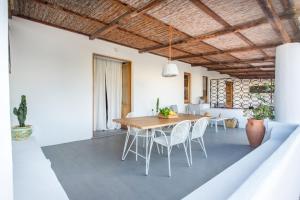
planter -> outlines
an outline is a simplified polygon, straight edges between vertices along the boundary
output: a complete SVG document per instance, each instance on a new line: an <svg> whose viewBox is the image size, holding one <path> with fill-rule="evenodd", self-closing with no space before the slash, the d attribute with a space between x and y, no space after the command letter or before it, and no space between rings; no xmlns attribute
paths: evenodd
<svg viewBox="0 0 300 200"><path fill-rule="evenodd" d="M264 120L262 120L248 119L248 122L246 126L246 131L248 140L251 147L255 148L261 144L265 134L265 131Z"/></svg>
<svg viewBox="0 0 300 200"><path fill-rule="evenodd" d="M30 125L26 125L28 126L22 127L16 126L12 127L11 131L12 139L18 141L23 140L27 140L25 139L29 138L32 133L32 126Z"/></svg>

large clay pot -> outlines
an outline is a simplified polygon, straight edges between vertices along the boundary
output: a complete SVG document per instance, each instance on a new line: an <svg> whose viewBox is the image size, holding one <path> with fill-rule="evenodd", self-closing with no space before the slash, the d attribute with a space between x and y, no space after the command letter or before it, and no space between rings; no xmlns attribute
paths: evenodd
<svg viewBox="0 0 300 200"><path fill-rule="evenodd" d="M246 126L246 131L249 143L251 147L255 148L261 144L265 134L265 131L264 120L262 120L248 119L248 122Z"/></svg>

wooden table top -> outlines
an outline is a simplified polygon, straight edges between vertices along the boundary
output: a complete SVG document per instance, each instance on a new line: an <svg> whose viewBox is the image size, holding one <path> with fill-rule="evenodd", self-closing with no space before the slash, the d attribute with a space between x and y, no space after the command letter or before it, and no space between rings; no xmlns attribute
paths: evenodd
<svg viewBox="0 0 300 200"><path fill-rule="evenodd" d="M183 114L178 114L178 118L174 118L166 119L160 118L157 116L150 116L138 117L128 118L114 119L113 121L117 123L119 123L126 126L129 126L141 129L150 129L162 127L167 126L174 125L180 122L185 120L196 121L204 116L199 115Z"/></svg>

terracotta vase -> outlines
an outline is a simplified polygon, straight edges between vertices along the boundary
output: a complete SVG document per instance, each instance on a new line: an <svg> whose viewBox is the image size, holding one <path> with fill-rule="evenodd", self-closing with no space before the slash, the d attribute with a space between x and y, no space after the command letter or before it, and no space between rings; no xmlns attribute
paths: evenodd
<svg viewBox="0 0 300 200"><path fill-rule="evenodd" d="M246 126L246 131L248 140L251 147L255 148L261 144L265 134L265 131L264 120L262 120L248 119L248 122Z"/></svg>

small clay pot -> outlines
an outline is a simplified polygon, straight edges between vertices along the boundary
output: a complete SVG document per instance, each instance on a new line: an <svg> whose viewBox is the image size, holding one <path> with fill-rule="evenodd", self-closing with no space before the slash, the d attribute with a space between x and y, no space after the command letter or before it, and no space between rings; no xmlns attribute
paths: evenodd
<svg viewBox="0 0 300 200"><path fill-rule="evenodd" d="M248 122L246 126L246 131L248 140L251 147L255 148L259 146L261 144L265 134L265 131L264 120L248 119Z"/></svg>

